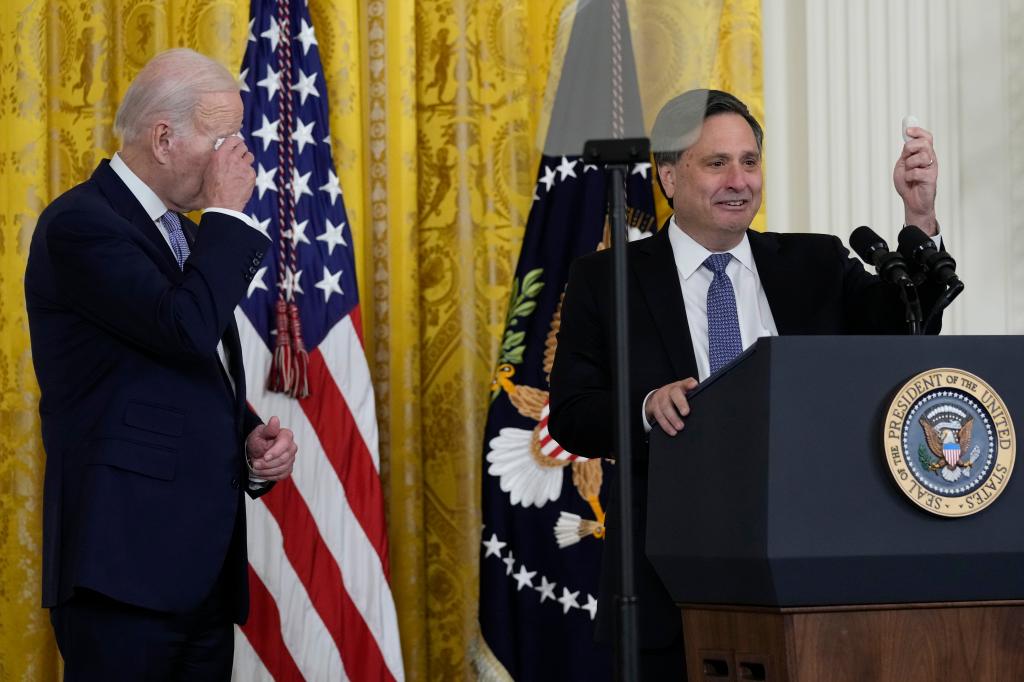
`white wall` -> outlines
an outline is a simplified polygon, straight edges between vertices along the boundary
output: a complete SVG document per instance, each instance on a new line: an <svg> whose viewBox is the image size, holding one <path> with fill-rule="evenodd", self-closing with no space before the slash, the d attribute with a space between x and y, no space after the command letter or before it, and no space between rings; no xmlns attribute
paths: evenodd
<svg viewBox="0 0 1024 682"><path fill-rule="evenodd" d="M1024 211L1016 209L1024 198L1024 35L1024 0L762 0L766 127L766 194L769 230L832 232L846 241L854 227L867 223L893 246L902 223L902 205L892 186L892 168L902 146L900 123L904 114L913 113L933 133L940 166L937 211L946 245L956 260L967 289L946 314L945 334L1024 334Z"/></svg>

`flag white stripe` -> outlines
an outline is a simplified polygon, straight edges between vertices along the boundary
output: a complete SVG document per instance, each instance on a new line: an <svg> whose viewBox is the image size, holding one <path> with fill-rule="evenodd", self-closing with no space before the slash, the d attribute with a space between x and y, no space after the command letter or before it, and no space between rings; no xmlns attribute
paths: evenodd
<svg viewBox="0 0 1024 682"><path fill-rule="evenodd" d="M404 679L397 619L393 598L380 558L348 503L344 488L327 458L314 428L296 401L281 394L264 391L262 382L267 373L271 358L269 351L247 317L239 310L236 315L245 358L247 393L257 413L266 419L275 414L281 418L282 424L294 432L299 449L291 479L305 501L324 541L341 571L343 586L378 645L386 666L398 682Z"/></svg>
<svg viewBox="0 0 1024 682"><path fill-rule="evenodd" d="M373 387L366 357L350 316L346 316L338 321L319 345L325 364L339 391L343 395L364 442L371 455L376 471L380 471L379 458L378 435Z"/></svg>
<svg viewBox="0 0 1024 682"><path fill-rule="evenodd" d="M232 672L232 682L274 682L273 676L267 670L239 626L235 625L234 630L234 664Z"/></svg>
<svg viewBox="0 0 1024 682"><path fill-rule="evenodd" d="M305 680L348 680L339 651L326 627L310 600L306 590L283 551L283 538L277 522L262 501L247 499L247 529L249 540L249 563L264 584L276 603L280 616L283 641Z"/></svg>
<svg viewBox="0 0 1024 682"><path fill-rule="evenodd" d="M550 411L550 404L547 400L542 407L539 434L539 439L543 443L540 448L542 454L556 460L562 461L587 462L589 458L578 456L563 449L551 435L548 430L548 419ZM559 454L552 454L557 450Z"/></svg>
<svg viewBox="0 0 1024 682"><path fill-rule="evenodd" d="M546 455L549 455L553 452L557 450L561 452L562 450L554 441L550 441L541 447L541 452Z"/></svg>

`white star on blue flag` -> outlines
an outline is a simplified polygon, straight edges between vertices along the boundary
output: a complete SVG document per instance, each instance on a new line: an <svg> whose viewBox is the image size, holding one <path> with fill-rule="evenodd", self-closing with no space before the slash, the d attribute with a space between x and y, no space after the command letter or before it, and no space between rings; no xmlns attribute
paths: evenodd
<svg viewBox="0 0 1024 682"><path fill-rule="evenodd" d="M321 141L330 137L324 75L319 50L306 3L291 2L289 22L278 22L271 12L256 12L241 70L245 116L242 133L256 160L256 189L246 209L274 240L241 306L269 345L273 349L274 307L281 289L293 296L300 312L302 334L308 351L315 349L334 323L346 316L358 302L351 233L329 145ZM291 43L291 67L288 73L282 57L285 40ZM283 151L290 151L290 166L281 169ZM281 238L288 255L281 273ZM293 199L293 214L283 202L290 193ZM290 116L283 108L285 96L291 99ZM319 281L307 279L317 273L325 273Z"/></svg>

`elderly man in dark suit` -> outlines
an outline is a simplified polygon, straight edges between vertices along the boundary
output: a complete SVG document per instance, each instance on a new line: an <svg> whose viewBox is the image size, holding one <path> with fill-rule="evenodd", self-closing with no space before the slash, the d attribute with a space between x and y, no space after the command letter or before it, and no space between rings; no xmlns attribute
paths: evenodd
<svg viewBox="0 0 1024 682"><path fill-rule="evenodd" d="M659 182L675 213L655 237L630 244L627 252L629 283L631 445L634 458L635 538L645 538L647 471L646 434L655 423L672 436L682 429L689 410L686 393L762 335L795 334L901 333L906 325L898 291L865 271L834 236L760 233L748 229L762 198L762 128L740 100L721 91L691 91L671 100L659 114L652 133ZM569 451L592 457L608 456L614 441L612 388L614 339L611 299L611 258L606 250L578 259L571 269L563 305L556 357L552 368L550 432ZM644 680L685 680L680 614L644 555L636 563L641 673ZM913 127L894 170L894 183L905 204L905 219L934 237L938 230L934 209L937 169L930 133ZM597 637L609 638L617 571L615 553L605 551ZM619 528L614 499L608 515L608 548L614 547ZM921 298L927 307L938 292L924 291Z"/></svg>
<svg viewBox="0 0 1024 682"><path fill-rule="evenodd" d="M265 426L246 405L240 344L233 315L270 241L242 212L254 186L253 156L238 135L243 113L238 83L224 67L194 51L179 49L157 55L133 80L116 115L115 130L122 139L121 149L86 181L59 197L42 213L32 240L25 281L34 365L41 389L40 414L47 457L44 498L43 605L49 609L68 680L202 680L230 678L234 622L244 622L248 607L243 491L255 497L291 472L297 445L275 416ZM201 208L206 210L198 226L181 214Z"/></svg>

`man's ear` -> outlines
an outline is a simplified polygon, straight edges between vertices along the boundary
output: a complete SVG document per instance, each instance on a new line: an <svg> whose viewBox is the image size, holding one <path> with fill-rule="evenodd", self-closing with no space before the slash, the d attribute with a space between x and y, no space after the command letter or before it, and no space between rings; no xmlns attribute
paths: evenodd
<svg viewBox="0 0 1024 682"><path fill-rule="evenodd" d="M676 178L675 165L666 164L662 163L657 165L657 171L659 183L663 192L670 203L676 191Z"/></svg>
<svg viewBox="0 0 1024 682"><path fill-rule="evenodd" d="M172 131L168 122L160 119L150 130L150 135L151 151L155 160L160 164L163 165L169 162L169 154L174 141Z"/></svg>

